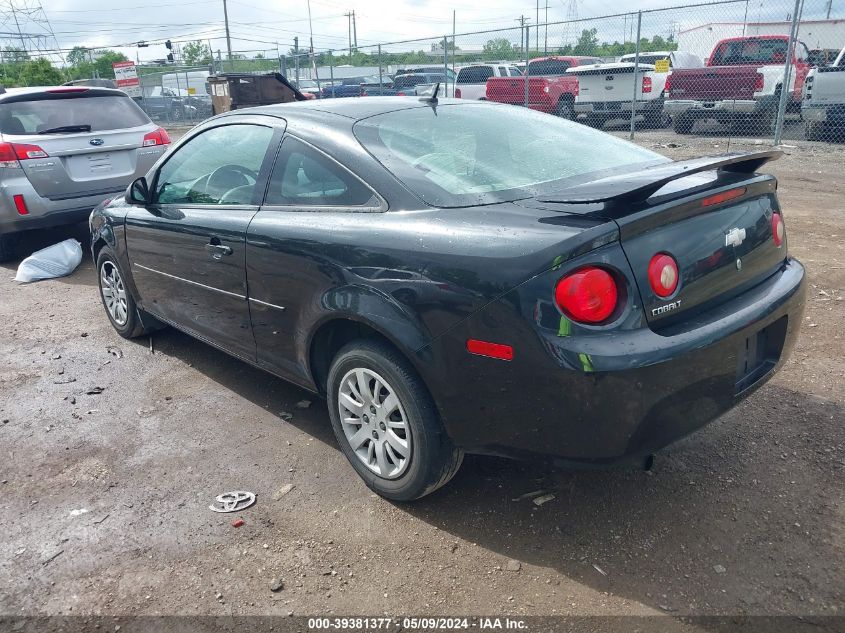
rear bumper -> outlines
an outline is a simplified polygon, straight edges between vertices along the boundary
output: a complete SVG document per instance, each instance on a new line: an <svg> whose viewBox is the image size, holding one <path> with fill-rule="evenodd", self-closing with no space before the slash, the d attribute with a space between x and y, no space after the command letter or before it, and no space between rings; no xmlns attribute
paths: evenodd
<svg viewBox="0 0 845 633"><path fill-rule="evenodd" d="M28 182L21 186L0 181L0 233L11 233L35 229L40 229L72 224L86 220L93 209L105 199L123 195L125 187L111 191L100 192L94 195L58 200L50 200L37 195ZM17 211L14 201L14 195L22 195L29 213L22 215Z"/></svg>
<svg viewBox="0 0 845 633"><path fill-rule="evenodd" d="M845 103L841 104L816 104L804 102L801 109L802 117L805 121L810 122L826 123L839 126L845 126Z"/></svg>
<svg viewBox="0 0 845 633"><path fill-rule="evenodd" d="M790 258L777 273L755 288L697 318L695 328L675 333L657 333L645 328L601 336L581 337L536 330L529 335L510 335L516 353L511 363L471 356L447 374L450 385L434 395L451 438L469 451L517 457L542 455L554 461L610 463L649 454L708 424L767 381L786 360L797 338L802 319L805 292L804 267ZM486 323L499 321L495 341L513 330L518 322L489 314L468 319L467 329L456 333L451 345L461 345L460 337L482 331ZM763 359L749 367L746 357L749 341L765 340Z"/></svg>
<svg viewBox="0 0 845 633"><path fill-rule="evenodd" d="M630 118L632 107L632 101L594 102L576 102L574 105L574 111L579 115L583 114L588 115L603 116L613 118ZM636 113L642 114L659 111L663 108L663 101L659 100L645 100L634 103L634 109Z"/></svg>
<svg viewBox="0 0 845 633"><path fill-rule="evenodd" d="M670 99L665 101L665 107L668 113L674 117L685 114L694 114L705 118L711 114L754 114L760 112L769 112L777 106L774 95L753 99L734 99L709 101L701 100Z"/></svg>

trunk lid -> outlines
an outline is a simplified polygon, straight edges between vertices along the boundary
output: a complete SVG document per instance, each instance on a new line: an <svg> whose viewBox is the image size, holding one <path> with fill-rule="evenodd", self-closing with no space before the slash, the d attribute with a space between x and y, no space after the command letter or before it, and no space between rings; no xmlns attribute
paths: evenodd
<svg viewBox="0 0 845 633"><path fill-rule="evenodd" d="M828 67L820 67L813 70L812 81L808 81L806 90L808 99L815 103L841 103L845 94L845 66L832 66Z"/></svg>
<svg viewBox="0 0 845 633"><path fill-rule="evenodd" d="M494 77L487 80L487 98L492 101L514 104L523 104L525 99L525 77ZM564 78L526 77L529 81L528 88L528 95L529 103L535 103L549 99L549 94L545 89L552 81L562 81Z"/></svg>
<svg viewBox="0 0 845 633"><path fill-rule="evenodd" d="M757 71L762 65L743 65L739 66L720 66L690 69L679 69L672 71L669 98L676 99L716 100L735 99L753 99L758 75Z"/></svg>
<svg viewBox="0 0 845 633"><path fill-rule="evenodd" d="M58 200L120 190L127 185L137 173L146 171L162 152L160 147L142 148L144 136L156 128L131 99L117 91L75 89L53 92L23 93L0 103L0 130L4 142L35 146L47 155L19 161L20 165L36 192L47 199ZM90 126L90 131L81 130L79 126Z"/></svg>
<svg viewBox="0 0 845 633"><path fill-rule="evenodd" d="M772 215L781 212L775 192L775 180L768 176L758 176L749 180L736 176L725 178L703 174L688 178L687 186L705 186L706 190L689 199L661 204L618 220L622 245L634 273L647 318L653 329L657 330L728 300L767 278L782 264L786 256L786 241L777 247L773 237ZM648 270L652 256L666 252L676 260L679 271L679 283L675 292L665 298L657 295L651 287ZM726 203L702 206L714 193L742 191L740 196Z"/></svg>
<svg viewBox="0 0 845 633"><path fill-rule="evenodd" d="M763 164L781 154L777 150L750 154L738 154L667 163L584 183L536 200L541 204L553 202L567 204L560 211L605 217L616 221L620 231L620 242L631 266L650 327L656 331L722 303L758 284L782 265L787 253L786 239L778 247L773 237L773 214L780 213L775 177L753 173ZM661 252L671 255L678 264L679 282L675 291L666 297L659 297L651 287L648 268L652 258Z"/></svg>

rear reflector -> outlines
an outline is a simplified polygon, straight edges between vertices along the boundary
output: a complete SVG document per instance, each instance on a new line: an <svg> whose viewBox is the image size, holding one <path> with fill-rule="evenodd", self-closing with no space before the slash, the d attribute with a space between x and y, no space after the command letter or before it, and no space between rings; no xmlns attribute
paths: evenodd
<svg viewBox="0 0 845 633"><path fill-rule="evenodd" d="M142 147L156 146L161 145L167 145L171 143L169 136L163 128L157 128L156 130L145 135L142 143Z"/></svg>
<svg viewBox="0 0 845 633"><path fill-rule="evenodd" d="M740 188L732 189L716 194L707 197L702 200L701 205L705 207L720 204L740 197L744 195L746 190L745 186Z"/></svg>
<svg viewBox="0 0 845 633"><path fill-rule="evenodd" d="M23 195L19 194L15 194L13 197L14 203L18 213L21 215L28 215L28 209L25 202Z"/></svg>
<svg viewBox="0 0 845 633"><path fill-rule="evenodd" d="M673 293L677 287L679 279L679 272L677 264L671 256L665 253L658 253L651 260L648 269L648 276L651 287L655 294L661 297L667 297Z"/></svg>
<svg viewBox="0 0 845 633"><path fill-rule="evenodd" d="M773 213L772 218L772 230L774 243L778 248L782 245L785 233L784 224L780 213Z"/></svg>
<svg viewBox="0 0 845 633"><path fill-rule="evenodd" d="M511 346L472 339L468 339L466 345L467 351L473 354L502 360L511 361L513 358L513 349Z"/></svg>
<svg viewBox="0 0 845 633"><path fill-rule="evenodd" d="M608 319L616 309L618 297L617 285L610 273L603 269L595 267L587 267L570 274L558 281L555 290L555 302L561 311L576 322L587 323L599 323Z"/></svg>

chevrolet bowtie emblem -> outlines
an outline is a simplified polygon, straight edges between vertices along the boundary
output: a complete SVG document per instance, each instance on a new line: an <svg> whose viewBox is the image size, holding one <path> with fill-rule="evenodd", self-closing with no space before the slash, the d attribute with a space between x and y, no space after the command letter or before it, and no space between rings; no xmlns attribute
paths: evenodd
<svg viewBox="0 0 845 633"><path fill-rule="evenodd" d="M746 230L738 228L733 228L725 235L725 247L730 246L737 247L742 244L746 236Z"/></svg>

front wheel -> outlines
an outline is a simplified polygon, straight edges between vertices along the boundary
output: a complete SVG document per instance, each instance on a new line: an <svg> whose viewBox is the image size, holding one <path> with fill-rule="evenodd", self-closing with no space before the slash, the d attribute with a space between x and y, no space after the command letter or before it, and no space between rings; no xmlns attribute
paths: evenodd
<svg viewBox="0 0 845 633"><path fill-rule="evenodd" d="M119 335L128 339L137 337L147 333L147 329L143 325L135 302L126 285L124 274L114 255L103 249L97 259L98 279L101 299L110 322Z"/></svg>
<svg viewBox="0 0 845 633"><path fill-rule="evenodd" d="M331 366L327 383L330 416L334 432L342 451L358 474L373 491L386 498L396 501L409 501L423 497L447 483L457 471L462 461L463 451L452 444L440 421L434 404L425 386L410 364L395 350L380 342L363 340L350 343L340 350Z"/></svg>

